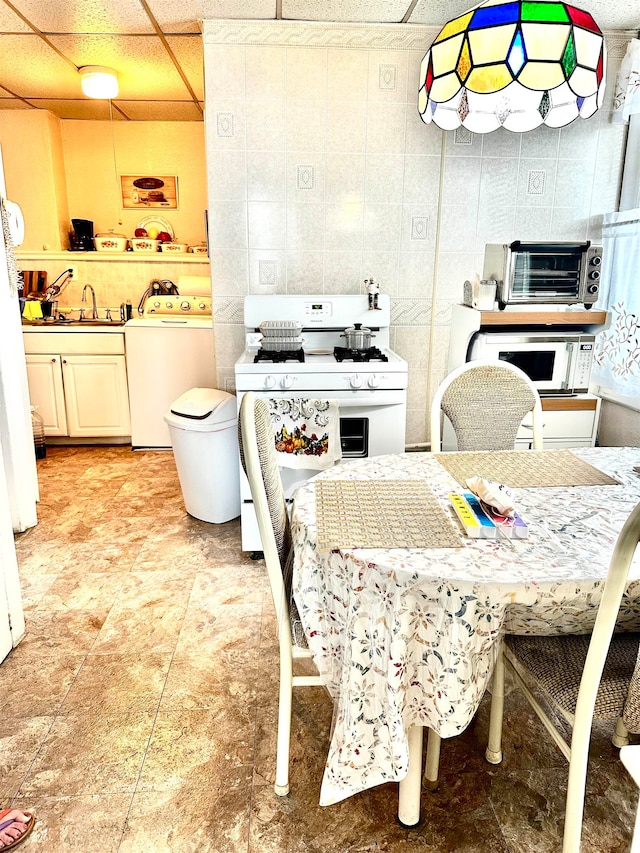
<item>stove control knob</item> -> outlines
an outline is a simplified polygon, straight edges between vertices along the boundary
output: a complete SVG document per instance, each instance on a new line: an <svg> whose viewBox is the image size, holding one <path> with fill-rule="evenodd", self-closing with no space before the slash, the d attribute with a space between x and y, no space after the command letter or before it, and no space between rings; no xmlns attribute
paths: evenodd
<svg viewBox="0 0 640 853"><path fill-rule="evenodd" d="M369 377L368 382L368 384L370 388L378 388L380 385L380 378L377 374L373 374Z"/></svg>
<svg viewBox="0 0 640 853"><path fill-rule="evenodd" d="M154 301L153 306L153 307L157 309L158 308L162 305L161 304L159 301Z"/></svg>
<svg viewBox="0 0 640 853"><path fill-rule="evenodd" d="M266 389L271 389L275 387L276 383L275 377L271 375L267 375L264 379L263 386Z"/></svg>
<svg viewBox="0 0 640 853"><path fill-rule="evenodd" d="M355 374L349 377L349 382L351 387L355 389L362 387L363 382L363 378L359 374Z"/></svg>
<svg viewBox="0 0 640 853"><path fill-rule="evenodd" d="M293 387L294 381L293 377L290 375L285 375L281 380L280 384L283 389L289 389Z"/></svg>
<svg viewBox="0 0 640 853"><path fill-rule="evenodd" d="M185 311L189 311L191 308L191 303L185 300L180 303L180 306L181 310Z"/></svg>
<svg viewBox="0 0 640 853"><path fill-rule="evenodd" d="M206 304L204 303L199 303L199 309L202 311L206 310Z"/></svg>

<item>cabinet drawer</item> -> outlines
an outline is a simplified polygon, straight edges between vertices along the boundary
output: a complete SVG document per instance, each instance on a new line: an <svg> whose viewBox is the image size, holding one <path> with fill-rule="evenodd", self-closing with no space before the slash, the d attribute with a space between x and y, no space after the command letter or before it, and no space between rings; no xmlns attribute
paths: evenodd
<svg viewBox="0 0 640 853"><path fill-rule="evenodd" d="M597 416L597 410L562 411L543 411L542 415L543 431L543 438L546 446L546 440L570 438L590 440L592 436ZM517 439L523 439L530 438L532 434L532 417L530 413L524 419L523 424L518 432Z"/></svg>
<svg viewBox="0 0 640 853"><path fill-rule="evenodd" d="M117 332L102 333L96 332L67 332L50 331L39 333L23 333L25 353L30 354L45 354L56 353L88 355L119 355L124 354L124 332Z"/></svg>

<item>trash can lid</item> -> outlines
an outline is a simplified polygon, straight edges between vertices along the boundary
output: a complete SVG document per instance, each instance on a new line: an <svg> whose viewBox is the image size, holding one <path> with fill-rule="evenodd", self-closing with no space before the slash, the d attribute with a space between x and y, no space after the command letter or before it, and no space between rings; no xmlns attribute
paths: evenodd
<svg viewBox="0 0 640 853"><path fill-rule="evenodd" d="M171 414L197 422L206 420L207 424L218 424L225 422L237 420L236 407L236 397L222 390L206 388L193 388L183 394L172 403L170 409Z"/></svg>

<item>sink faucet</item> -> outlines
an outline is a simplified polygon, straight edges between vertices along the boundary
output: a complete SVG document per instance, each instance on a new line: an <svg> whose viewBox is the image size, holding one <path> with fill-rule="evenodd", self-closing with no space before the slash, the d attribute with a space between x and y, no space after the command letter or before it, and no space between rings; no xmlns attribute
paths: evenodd
<svg viewBox="0 0 640 853"><path fill-rule="evenodd" d="M91 291L92 299L92 310L90 319L98 319L98 314L96 302L96 297L95 292L91 284L85 284L83 288L81 300L86 303L87 299L86 292L87 288ZM84 317L81 318L84 319Z"/></svg>

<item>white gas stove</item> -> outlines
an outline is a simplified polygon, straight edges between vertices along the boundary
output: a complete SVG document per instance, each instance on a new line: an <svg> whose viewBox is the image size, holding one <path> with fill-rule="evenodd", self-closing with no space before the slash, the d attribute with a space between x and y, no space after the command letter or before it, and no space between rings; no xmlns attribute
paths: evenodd
<svg viewBox="0 0 640 853"><path fill-rule="evenodd" d="M245 298L244 313L246 349L234 366L238 407L245 392L250 391L272 399L318 397L335 400L339 403L342 458L359 458L404 451L408 373L407 362L390 349L390 298L380 293L377 309L369 309L367 295L249 296ZM301 326L302 347L284 353L262 350L260 325L267 321L293 321ZM247 480L241 474L242 549L259 552L262 548ZM358 325L371 331L371 349L345 350L345 329ZM286 496L290 497L297 486L318 472L296 469L281 469Z"/></svg>

